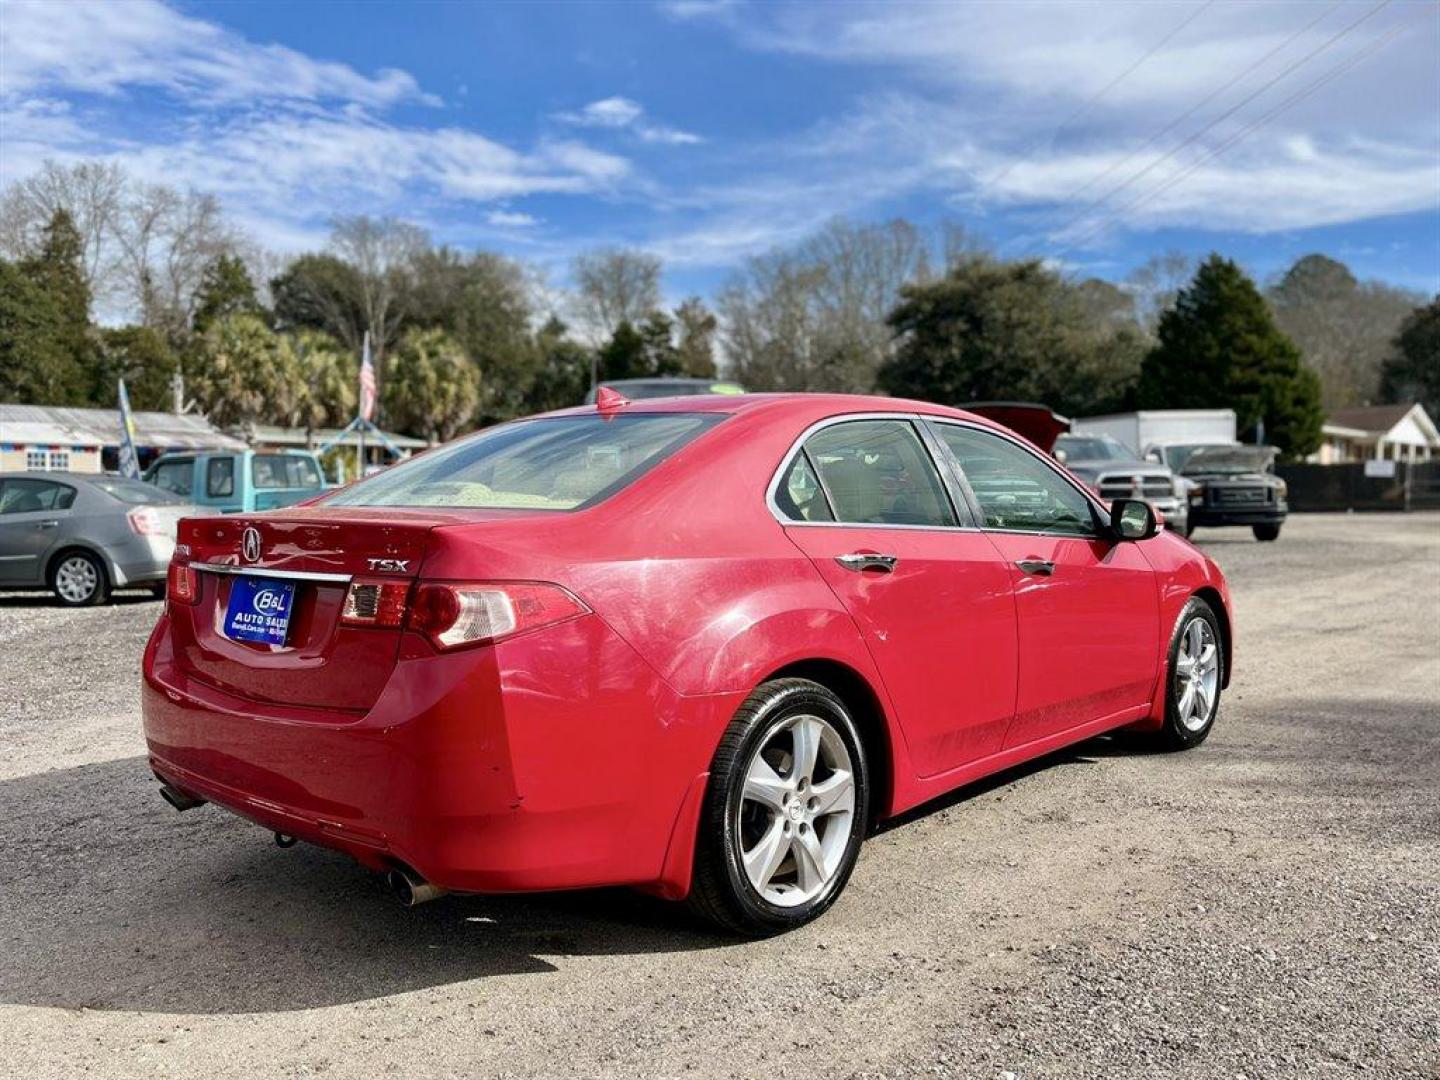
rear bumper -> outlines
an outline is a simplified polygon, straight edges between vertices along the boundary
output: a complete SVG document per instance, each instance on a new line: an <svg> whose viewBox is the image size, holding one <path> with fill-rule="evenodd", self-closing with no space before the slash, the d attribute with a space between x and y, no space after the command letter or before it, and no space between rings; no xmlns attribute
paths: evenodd
<svg viewBox="0 0 1440 1080"><path fill-rule="evenodd" d="M146 650L141 701L151 768L163 780L269 828L337 849L378 870L402 864L446 889L477 892L527 891L618 884L647 885L667 896L683 896L689 885L690 852L672 853L672 838L691 835L682 814L699 810L693 791L742 693L688 698L676 694L598 618L588 617L486 648L434 656L407 649L377 701L364 715L255 703L186 677L169 651L167 619L162 618Z"/></svg>
<svg viewBox="0 0 1440 1080"><path fill-rule="evenodd" d="M124 543L108 549L112 582L118 586L158 583L166 580L168 566L174 551L175 543L174 538L161 536L137 536Z"/></svg>

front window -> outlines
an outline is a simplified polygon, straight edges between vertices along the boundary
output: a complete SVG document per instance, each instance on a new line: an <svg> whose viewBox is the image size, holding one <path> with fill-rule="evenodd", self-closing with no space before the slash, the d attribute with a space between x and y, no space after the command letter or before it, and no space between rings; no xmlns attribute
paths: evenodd
<svg viewBox="0 0 1440 1080"><path fill-rule="evenodd" d="M955 458L981 510L987 529L1089 536L1096 533L1095 517L1089 498L1037 456L1009 440L986 431L950 424L935 424L935 430Z"/></svg>
<svg viewBox="0 0 1440 1080"><path fill-rule="evenodd" d="M252 480L256 490L293 489L316 489L323 485L316 463L310 457L292 454L256 454L252 461Z"/></svg>
<svg viewBox="0 0 1440 1080"><path fill-rule="evenodd" d="M146 475L146 480L160 489L188 499L192 492L194 464L192 459L178 459L169 461L162 461L155 464Z"/></svg>
<svg viewBox="0 0 1440 1080"><path fill-rule="evenodd" d="M522 421L497 426L402 463L328 496L325 505L568 510L586 508L617 492L723 418L723 414L637 413L610 417L596 415Z"/></svg>

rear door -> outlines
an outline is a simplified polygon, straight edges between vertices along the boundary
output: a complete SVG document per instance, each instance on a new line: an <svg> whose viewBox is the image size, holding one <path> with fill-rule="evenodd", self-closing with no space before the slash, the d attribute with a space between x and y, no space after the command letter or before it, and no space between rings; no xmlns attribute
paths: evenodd
<svg viewBox="0 0 1440 1080"><path fill-rule="evenodd" d="M77 492L72 485L39 478L11 478L0 482L0 583L23 585L43 584L48 554L66 532Z"/></svg>
<svg viewBox="0 0 1440 1080"><path fill-rule="evenodd" d="M898 416L840 418L810 434L776 479L771 502L790 539L805 553L853 617L885 683L918 772L927 777L997 752L1013 715L1016 683L1016 617L1010 572L992 544L971 525L968 509L954 500L914 420Z"/></svg>
<svg viewBox="0 0 1440 1080"><path fill-rule="evenodd" d="M950 455L987 537L1005 561L1013 581L1019 621L1019 685L1015 721L1005 741L1006 747L1019 746L1090 722L1147 709L1158 666L1159 606L1155 577L1138 544L1111 540L1102 531L1091 500L1056 464L1021 443L984 427L934 420L930 425Z"/></svg>

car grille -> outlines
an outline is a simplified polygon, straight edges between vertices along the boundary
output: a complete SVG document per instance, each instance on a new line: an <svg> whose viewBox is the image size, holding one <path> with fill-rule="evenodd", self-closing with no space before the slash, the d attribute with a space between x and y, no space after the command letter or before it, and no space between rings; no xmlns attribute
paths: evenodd
<svg viewBox="0 0 1440 1080"><path fill-rule="evenodd" d="M1135 477L1130 475L1118 476L1102 476L1099 485L1101 496L1106 499L1130 498L1137 494L1135 480L1139 480L1139 496L1149 499L1171 497L1175 493L1170 479L1164 476L1149 476Z"/></svg>
<svg viewBox="0 0 1440 1080"><path fill-rule="evenodd" d="M1218 487L1211 490L1211 499L1216 505L1233 506L1246 506L1265 505L1269 500L1269 489L1265 487Z"/></svg>

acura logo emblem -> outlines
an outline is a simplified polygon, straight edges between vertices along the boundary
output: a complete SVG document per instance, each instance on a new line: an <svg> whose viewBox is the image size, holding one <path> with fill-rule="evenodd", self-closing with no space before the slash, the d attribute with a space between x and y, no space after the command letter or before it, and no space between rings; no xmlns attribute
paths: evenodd
<svg viewBox="0 0 1440 1080"><path fill-rule="evenodd" d="M259 530L252 526L246 528L242 535L242 555L245 560L252 563L259 560L261 552L261 539Z"/></svg>

